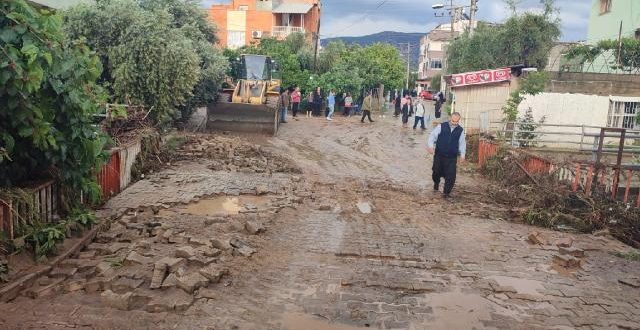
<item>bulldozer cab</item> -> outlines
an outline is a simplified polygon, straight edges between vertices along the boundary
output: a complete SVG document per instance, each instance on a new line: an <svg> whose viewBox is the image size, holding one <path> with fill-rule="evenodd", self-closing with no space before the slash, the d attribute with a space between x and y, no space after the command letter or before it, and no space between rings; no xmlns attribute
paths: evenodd
<svg viewBox="0 0 640 330"><path fill-rule="evenodd" d="M236 63L237 81L233 89L225 89L217 102L209 105L208 111L207 128L212 129L251 132L264 132L272 134L276 134L279 124L277 113L277 109L279 105L279 95L281 80L277 77L278 72L276 63L268 56L243 54Z"/></svg>
<svg viewBox="0 0 640 330"><path fill-rule="evenodd" d="M240 61L241 75L241 79L250 80L271 80L272 76L272 71L274 67L273 63L270 57L266 56L258 55L241 55Z"/></svg>
<svg viewBox="0 0 640 330"><path fill-rule="evenodd" d="M275 64L270 57L261 55L252 55L242 54L240 60L240 79L237 84L231 99L233 103L265 104L268 94L277 95L280 83L278 79L273 79L275 68Z"/></svg>

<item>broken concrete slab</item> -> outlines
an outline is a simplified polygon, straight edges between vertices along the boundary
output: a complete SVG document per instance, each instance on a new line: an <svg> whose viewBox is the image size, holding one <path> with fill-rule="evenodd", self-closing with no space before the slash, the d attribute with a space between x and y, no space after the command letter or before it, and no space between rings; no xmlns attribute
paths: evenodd
<svg viewBox="0 0 640 330"><path fill-rule="evenodd" d="M121 277L111 284L111 290L117 293L132 291L137 288L143 284L144 280L140 279L133 279L125 277Z"/></svg>
<svg viewBox="0 0 640 330"><path fill-rule="evenodd" d="M156 264L158 263L162 263L167 265L169 272L175 272L179 269L186 266L187 264L187 260L183 258L163 257L165 258L160 259Z"/></svg>
<svg viewBox="0 0 640 330"><path fill-rule="evenodd" d="M177 285L177 275L173 273L171 273L166 277L162 283L161 288L165 289L167 288L176 287Z"/></svg>
<svg viewBox="0 0 640 330"><path fill-rule="evenodd" d="M528 239L529 243L533 244L542 245L547 245L547 241L541 233L537 231L533 231L528 235Z"/></svg>
<svg viewBox="0 0 640 330"><path fill-rule="evenodd" d="M194 299L192 295L188 294L181 290L177 289L171 289L166 291L157 293L147 304L145 307L145 311L152 313L168 312L173 311L182 312L187 310L193 303Z"/></svg>
<svg viewBox="0 0 640 330"><path fill-rule="evenodd" d="M65 283L63 286L63 291L67 293L83 290L85 286L86 280L82 279L75 279Z"/></svg>
<svg viewBox="0 0 640 330"><path fill-rule="evenodd" d="M209 283L208 279L199 273L191 273L184 276L177 277L177 286L187 292L192 294L196 290L202 287L206 287Z"/></svg>
<svg viewBox="0 0 640 330"><path fill-rule="evenodd" d="M211 241L213 247L222 250L228 250L232 248L231 243L230 245L230 240L226 239L218 238L213 238L209 241Z"/></svg>
<svg viewBox="0 0 640 330"><path fill-rule="evenodd" d="M105 278L101 277L97 277L86 281L84 288L87 293L91 293L95 292L104 291L106 287L105 286L108 280Z"/></svg>
<svg viewBox="0 0 640 330"><path fill-rule="evenodd" d="M127 256L124 261L125 266L126 265L130 265L139 264L144 265L149 264L153 262L153 259L151 258L140 255L137 251L131 251Z"/></svg>
<svg viewBox="0 0 640 330"><path fill-rule="evenodd" d="M222 252L220 249L209 247L204 247L204 246L197 249L196 248L196 253L203 255L207 257L211 257L211 258L219 256Z"/></svg>
<svg viewBox="0 0 640 330"><path fill-rule="evenodd" d="M114 292L110 290L105 290L101 295L101 299L102 303L110 307L121 310L125 311L129 310L132 298L133 292L128 292L123 294L119 294Z"/></svg>
<svg viewBox="0 0 640 330"><path fill-rule="evenodd" d="M245 229L249 234L254 235L258 234L262 232L266 231L266 229L263 224L257 221L248 221L246 222L245 223Z"/></svg>
<svg viewBox="0 0 640 330"><path fill-rule="evenodd" d="M161 287L162 283L164 280L167 272L168 266L166 263L160 262L156 262L154 266L154 271L151 282L150 287L150 289L158 289Z"/></svg>
<svg viewBox="0 0 640 330"><path fill-rule="evenodd" d="M230 245L235 248L234 252L236 252L247 257L249 257L253 254L257 252L255 249L245 242L240 240L236 238L230 240Z"/></svg>
<svg viewBox="0 0 640 330"><path fill-rule="evenodd" d="M227 268L220 265L215 264L211 264L199 270L199 273L205 277L212 283L218 283L223 276L228 274L229 270Z"/></svg>
<svg viewBox="0 0 640 330"><path fill-rule="evenodd" d="M197 255L196 251L193 247L189 246L182 246L176 249L174 254L176 258L184 258L188 259L192 257Z"/></svg>
<svg viewBox="0 0 640 330"><path fill-rule="evenodd" d="M195 246L195 247L204 246L211 246L211 242L209 239L205 238L196 237L192 237L190 238L189 239L189 244Z"/></svg>
<svg viewBox="0 0 640 330"><path fill-rule="evenodd" d="M554 255L554 257L553 261L558 265L565 268L576 268L580 267L581 263L581 260L569 255Z"/></svg>

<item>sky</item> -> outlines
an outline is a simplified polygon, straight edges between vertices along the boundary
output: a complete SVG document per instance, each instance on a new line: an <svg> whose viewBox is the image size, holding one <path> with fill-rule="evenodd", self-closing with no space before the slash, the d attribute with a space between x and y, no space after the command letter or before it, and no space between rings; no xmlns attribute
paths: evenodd
<svg viewBox="0 0 640 330"><path fill-rule="evenodd" d="M450 17L435 17L436 10L431 9L431 5L438 3L448 3L448 0L322 0L321 38L367 35L383 31L410 32L427 32L437 25L449 21ZM591 0L556 0L556 5L559 9L563 35L561 39L565 41L578 41L586 39ZM502 22L510 13L504 4L504 0L478 0L478 19L493 22ZM541 10L540 0L521 0L519 7L521 11L532 11ZM458 5L468 5L470 0L454 0ZM221 0L202 0L203 6Z"/></svg>

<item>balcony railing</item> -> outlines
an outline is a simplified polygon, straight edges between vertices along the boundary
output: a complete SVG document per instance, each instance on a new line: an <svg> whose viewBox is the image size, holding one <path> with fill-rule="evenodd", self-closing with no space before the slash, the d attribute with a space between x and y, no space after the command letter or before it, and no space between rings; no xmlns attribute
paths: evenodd
<svg viewBox="0 0 640 330"><path fill-rule="evenodd" d="M291 34L294 33L305 33L305 29L303 27L287 26L273 26L272 31L272 36L276 38L281 39L285 38Z"/></svg>

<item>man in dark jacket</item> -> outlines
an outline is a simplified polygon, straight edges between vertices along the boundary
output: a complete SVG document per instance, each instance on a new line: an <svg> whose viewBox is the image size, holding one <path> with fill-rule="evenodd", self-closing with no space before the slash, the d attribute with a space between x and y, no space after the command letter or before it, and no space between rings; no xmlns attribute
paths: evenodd
<svg viewBox="0 0 640 330"><path fill-rule="evenodd" d="M317 87L315 92L313 96L313 116L316 117L321 115L321 110L323 102L323 95L320 87Z"/></svg>
<svg viewBox="0 0 640 330"><path fill-rule="evenodd" d="M444 198L449 198L455 183L457 167L457 160L459 155L462 163L465 158L466 146L465 133L463 129L459 124L461 116L458 112L454 112L451 117L449 122L445 122L435 128L429 136L427 149L430 154L434 154L434 143L435 145L435 153L433 163L433 172L432 177L434 184L434 191L438 191L441 178L444 177L445 181L443 195Z"/></svg>

